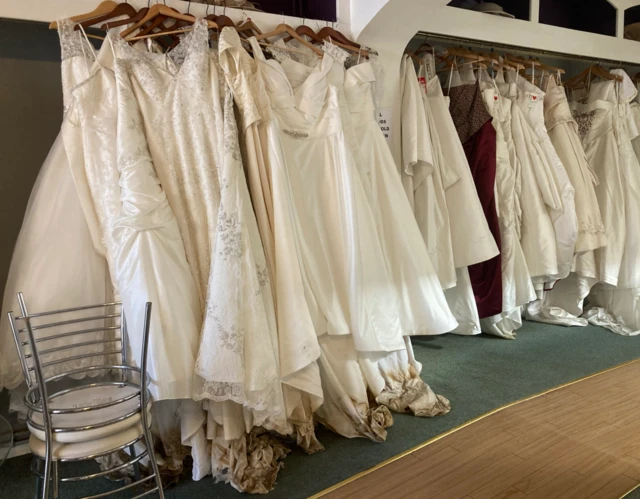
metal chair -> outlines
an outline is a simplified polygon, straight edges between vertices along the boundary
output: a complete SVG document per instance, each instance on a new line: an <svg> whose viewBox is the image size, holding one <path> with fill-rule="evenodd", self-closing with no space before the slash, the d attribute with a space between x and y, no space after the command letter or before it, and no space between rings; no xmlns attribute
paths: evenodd
<svg viewBox="0 0 640 499"><path fill-rule="evenodd" d="M160 498L164 496L150 431L151 426L149 381L146 369L152 303L146 304L140 369L127 363L127 327L121 303L111 303L29 314L23 295L18 293L21 316L15 317L9 312L9 319L28 389L24 399L28 410L27 423L31 433L30 446L43 499L49 499L49 489L53 488L53 499L59 499L60 483L82 481L106 476L133 466L136 481L113 490L83 498L94 499L155 482L155 487L136 495L134 499L157 492ZM60 477L59 463L91 460L125 449L129 450L129 460L112 468L87 475ZM141 479L139 466L142 459L148 460L151 474ZM141 452L136 452L136 443L146 446ZM44 472L39 474L37 464L43 464Z"/></svg>

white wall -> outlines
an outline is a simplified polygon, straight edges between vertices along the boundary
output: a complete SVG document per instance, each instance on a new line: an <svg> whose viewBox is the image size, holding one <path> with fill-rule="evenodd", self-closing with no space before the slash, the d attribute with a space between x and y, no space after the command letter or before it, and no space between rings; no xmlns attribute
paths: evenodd
<svg viewBox="0 0 640 499"><path fill-rule="evenodd" d="M351 0L351 29L357 41L377 49L386 72L383 108L390 109L393 116L392 127L399 130L399 88L398 73L403 52L411 39L420 31L455 37L468 38L553 52L557 52L599 59L610 59L625 62L640 64L640 43L624 39L583 32L521 20L505 18L447 6L448 0ZM640 4L640 0L609 0L614 6L624 8ZM399 162L399 132L392 135L392 151Z"/></svg>

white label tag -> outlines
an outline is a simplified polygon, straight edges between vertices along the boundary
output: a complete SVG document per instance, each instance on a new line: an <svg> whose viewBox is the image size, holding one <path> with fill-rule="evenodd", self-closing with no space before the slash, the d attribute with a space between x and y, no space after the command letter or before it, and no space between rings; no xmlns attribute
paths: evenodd
<svg viewBox="0 0 640 499"><path fill-rule="evenodd" d="M378 110L378 123L383 134L388 143L391 141L392 127L391 115L392 116L391 108L382 108Z"/></svg>

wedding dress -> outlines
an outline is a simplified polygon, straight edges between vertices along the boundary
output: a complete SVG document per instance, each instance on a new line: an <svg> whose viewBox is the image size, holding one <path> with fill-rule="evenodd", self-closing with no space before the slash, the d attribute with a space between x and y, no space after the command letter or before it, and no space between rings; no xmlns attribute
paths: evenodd
<svg viewBox="0 0 640 499"><path fill-rule="evenodd" d="M389 148L375 118L374 84L376 78L372 62L363 62L347 69L344 86L350 121L348 128L354 131L358 149L355 154L360 165L367 165L358 169L368 188L369 205L376 216L378 232L393 283L400 296L401 314L404 335L429 335L446 333L458 326L450 312L419 228L413 215ZM423 173L412 171L414 183L419 185L425 180ZM408 164L405 170L414 168Z"/></svg>
<svg viewBox="0 0 640 499"><path fill-rule="evenodd" d="M501 246L500 228L496 208L495 182L496 172L496 131L492 123L491 116L485 108L479 82L448 88L451 115L465 152L486 220L499 250ZM469 267L469 273L480 318L486 318L502 313L502 279L501 258L498 254L496 257Z"/></svg>
<svg viewBox="0 0 640 499"><path fill-rule="evenodd" d="M524 78L511 75L518 87L518 96L516 101L527 121L531 127L532 137L540 149L542 163L536 166L536 174L539 184L548 187L542 192L549 194L544 198L554 228L556 248L557 268L557 273L548 277L548 281L552 282L567 277L571 269L578 233L578 224L575 205L575 191L570 181L566 170L556 151L546 128L544 118L544 105L545 93Z"/></svg>
<svg viewBox="0 0 640 499"><path fill-rule="evenodd" d="M7 314L12 310L15 316L21 315L15 294L22 292L31 313L109 302L113 300L106 259L94 250L94 242L74 182L61 134L59 133L39 173L31 193L20 232L14 250L4 293L0 323L0 388L14 389L24 380ZM61 40L63 101L66 111L71 103L71 90L88 77L93 61L92 50L86 47L79 31L71 36L72 25L62 24L59 30ZM104 358L97 357L69 361L54 367L57 373L104 362ZM77 338L77 342L104 339L103 332L97 332L94 337L87 335ZM49 348L68 345L68 340L50 340L47 344ZM112 344L98 347L96 351L112 350ZM64 357L72 355L74 349L63 351ZM52 335L59 331L52 327L46 334Z"/></svg>
<svg viewBox="0 0 640 499"><path fill-rule="evenodd" d="M285 382L305 394L324 393L324 403L314 409L318 420L346 437L364 436L374 440L383 440L391 420L386 408L369 405L368 389L378 398L389 397L394 387L386 385L419 370L409 361L410 351L402 338L402 345L395 342L402 337L397 300L386 270L372 215L343 130L340 93L345 71L327 54L314 68L289 58L265 59L258 44L251 40L256 60L252 59L243 48L235 30L223 30L220 42L221 63L234 90L245 128L245 144L262 145L262 150L247 151L247 156L255 163L248 168L251 191L261 193L261 207L268 213L258 217L263 231L273 230L275 273L282 367ZM390 326L392 346L382 347L373 338L357 334L371 329L373 309L363 310L357 307L385 295L390 298L376 316ZM292 346L304 341L305 335L317 338L318 364L308 362L316 359L298 355L298 366L285 357ZM361 258L378 277L376 287L361 281ZM309 368L319 365L322 387L310 384ZM391 362L385 366L384 358L398 359L405 354L404 373ZM284 306L297 300L301 306L294 308ZM348 294L339 291L338 281ZM335 155L325 155L325 149Z"/></svg>
<svg viewBox="0 0 640 499"><path fill-rule="evenodd" d="M404 309L403 324L406 349L388 353L356 352L354 342L348 337L325 335L319 338L322 351L321 361L323 368L338 374L334 381L346 380L342 385L353 400L367 400L366 391L370 391L377 402L396 412L411 412L418 416L429 417L448 412L450 403L443 397L435 394L420 378L422 366L414 358L411 342L407 336L416 330L434 332L440 328L446 330L456 324L446 324L453 320L443 302L432 312L416 318L405 302L413 302L415 307L423 307L428 313L431 307L414 302L427 299L429 292L428 280L417 287L406 273L399 272L400 267L409 264L415 267L413 273L433 275L433 270L428 268L429 257L420 251L424 244L411 215L395 165L391 157L385 140L375 120L375 101L379 91L374 87L376 79L382 72L371 52L368 60L348 56L347 52L326 41L322 49L334 59L327 77L328 84L336 91L346 140L355 162L372 213L379 229L378 234L392 237L380 237L390 275L396 275L396 289L400 290ZM292 41L288 44L307 55L292 57L290 53L272 49L290 80L296 85L303 83L317 63L317 56L298 42ZM325 390L325 402L316 415L318 420L335 430L337 422L346 414L343 410L329 411L331 404L327 399L339 384L334 383ZM391 419L378 409L372 411L371 426L375 433L390 424ZM409 220L408 234L394 235L384 225L398 225L396 220ZM421 265L409 253L423 254ZM337 432L348 435L351 422ZM397 261L398 256L407 261L400 266ZM422 329L407 324L422 323ZM379 147L363 150L372 143ZM366 385L361 382L362 375L366 380ZM441 291L436 283L436 294ZM345 72L343 65L350 65ZM428 329L423 329L429 323Z"/></svg>
<svg viewBox="0 0 640 499"><path fill-rule="evenodd" d="M511 101L511 126L516 162L512 161L518 168L516 172L516 196L518 222L517 229L529 271L537 291L542 293L543 283L558 273L558 263L554 228L546 206L558 207L560 200L539 141L523 113L518 101L528 98L520 93L515 83L498 83L500 93Z"/></svg>
<svg viewBox="0 0 640 499"><path fill-rule="evenodd" d="M587 161L578 133L577 125L572 115L563 87L557 85L554 78L549 78L546 93L544 97L544 118L549 137L565 168L575 191L575 203L578 222L578 233L574 252L578 254L605 246L607 242L605 234L605 229L595 193L595 187L598 183L598 179Z"/></svg>
<svg viewBox="0 0 640 499"><path fill-rule="evenodd" d="M436 130L441 146L444 160L459 179L445 191L451 230L451 238L456 270L456 286L444 292L451 310L459 325L452 333L467 335L481 334L480 321L469 275L468 266L488 260L497 256L499 251L490 230L480 202L466 156L449 111L449 100L444 95L438 78L434 76L426 84L427 89L428 109L432 112L434 126L429 128ZM454 86L456 80L452 77L449 85ZM457 76L455 71L452 76Z"/></svg>
<svg viewBox="0 0 640 499"><path fill-rule="evenodd" d="M493 125L496 131L496 187L497 211L500 224L502 279L502 313L482 319L481 324L483 332L511 339L515 338L515 330L521 327L521 307L536 297L518 235L517 227L516 176L517 166L511 132L511 101L500 95L497 87L486 71L480 71L479 80L486 108L493 118Z"/></svg>
<svg viewBox="0 0 640 499"><path fill-rule="evenodd" d="M445 191L459 179L445 160L425 91L418 84L418 78L426 78L423 73L424 69L421 64L421 76L417 78L413 65L403 61L404 70L401 75L401 82L403 86L401 115L402 123L402 139L403 177L410 175L412 182L409 197L414 209L414 214L428 250L429 256L436 270L442 289L450 289L456 285L456 277L448 209L446 204Z"/></svg>
<svg viewBox="0 0 640 499"><path fill-rule="evenodd" d="M544 99L545 121L551 140L565 167L575 190L575 201L578 220L578 234L572 271L576 274L555 285L554 289L547 291L541 301L533 303L526 309L526 315L529 320L569 326L573 325L586 326L587 321L578 317L582 312L582 304L587 295L595 277L593 253L584 254L607 245L607 239L596 193L598 178L589 164L578 134L578 125L574 119L563 89L556 84L554 79L550 77Z"/></svg>
<svg viewBox="0 0 640 499"><path fill-rule="evenodd" d="M141 114L152 158L171 207L176 214L188 261L199 292L203 323L195 370L193 398L203 400L207 415L207 437L211 442L211 468L216 479L229 482L239 490L265 493L274 485L280 460L286 453L281 445L256 428L265 427L285 435L291 431L287 423L277 358L276 329L271 289L263 251L245 184L233 116L215 55L208 49L208 31L204 21L200 20L169 55L138 51L119 38L114 39L119 58L126 67Z"/></svg>

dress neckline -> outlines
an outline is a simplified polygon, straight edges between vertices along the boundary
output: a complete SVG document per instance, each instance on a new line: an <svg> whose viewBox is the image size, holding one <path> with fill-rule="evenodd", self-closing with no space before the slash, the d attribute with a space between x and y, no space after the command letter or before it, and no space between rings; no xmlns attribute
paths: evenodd
<svg viewBox="0 0 640 499"><path fill-rule="evenodd" d="M281 63L274 59L266 59L263 51L256 38L252 37L248 39L254 54L255 60L278 72L286 84L291 96L298 97L299 93L303 98L313 86L326 77L334 62L332 57L325 52L322 59L313 69L300 85L294 88L284 68ZM310 67L300 62L291 59L295 64L309 68Z"/></svg>
<svg viewBox="0 0 640 499"><path fill-rule="evenodd" d="M121 37L116 34L113 37L109 31L108 38L123 50L127 57L140 60L145 60L153 63L155 67L165 73L170 77L175 79L179 78L187 60L195 53L200 44L207 47L206 53L208 57L208 29L204 19L198 18L194 24L193 30L186 33L182 36L180 43L171 53L157 53L146 50L144 51L138 50ZM173 71L169 70L168 62L176 69ZM176 61L181 59L181 63Z"/></svg>

